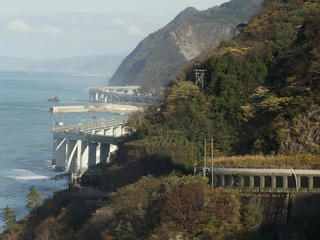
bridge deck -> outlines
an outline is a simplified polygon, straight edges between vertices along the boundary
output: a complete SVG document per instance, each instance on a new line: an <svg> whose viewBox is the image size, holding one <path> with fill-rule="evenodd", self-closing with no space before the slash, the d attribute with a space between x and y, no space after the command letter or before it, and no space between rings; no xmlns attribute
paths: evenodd
<svg viewBox="0 0 320 240"><path fill-rule="evenodd" d="M106 86L104 87L90 87L89 90L99 90L103 91L108 90L137 90L141 88L140 86Z"/></svg>
<svg viewBox="0 0 320 240"><path fill-rule="evenodd" d="M120 118L122 119L110 120L104 120L97 123L90 123L81 125L77 125L64 127L58 127L53 129L52 132L55 133L64 133L81 134L90 132L94 130L99 130L104 129L110 127L125 125L125 124L127 120L126 118Z"/></svg>

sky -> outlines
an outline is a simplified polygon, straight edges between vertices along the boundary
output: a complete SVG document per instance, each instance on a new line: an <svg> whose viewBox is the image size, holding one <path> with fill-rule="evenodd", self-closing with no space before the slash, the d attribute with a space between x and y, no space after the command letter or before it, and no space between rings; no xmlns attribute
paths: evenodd
<svg viewBox="0 0 320 240"><path fill-rule="evenodd" d="M203 10L221 4L227 0L163 0L159 1L151 0L0 0L0 56L29 58L33 59L56 58L61 58L75 56L106 55L125 55L134 49L139 42L151 33L163 27L179 13L187 7L191 6L195 7L199 10Z"/></svg>

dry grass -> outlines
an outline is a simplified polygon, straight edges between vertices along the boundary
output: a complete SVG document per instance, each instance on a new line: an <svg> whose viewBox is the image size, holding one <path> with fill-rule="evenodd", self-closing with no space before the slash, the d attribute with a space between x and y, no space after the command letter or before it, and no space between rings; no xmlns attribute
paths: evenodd
<svg viewBox="0 0 320 240"><path fill-rule="evenodd" d="M298 155L294 156L276 155L272 156L252 155L246 156L219 157L213 159L214 166L234 167L253 168L286 168L307 169L320 169L320 155ZM212 165L212 159L207 158L208 165Z"/></svg>

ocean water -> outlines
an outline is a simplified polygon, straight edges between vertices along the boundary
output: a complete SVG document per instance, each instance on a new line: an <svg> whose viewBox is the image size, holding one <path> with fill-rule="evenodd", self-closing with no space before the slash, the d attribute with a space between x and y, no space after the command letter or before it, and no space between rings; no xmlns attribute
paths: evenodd
<svg viewBox="0 0 320 240"><path fill-rule="evenodd" d="M117 118L118 116L102 113L96 114L90 113L55 115L49 114L49 109L52 104L47 102L47 99L57 96L62 100L61 105L78 105L87 103L89 86L102 86L107 79L99 78L75 77L70 75L49 73L15 72L0 72L0 214L2 215L4 207L8 204L16 213L18 218L24 217L28 212L25 206L26 202L25 197L28 192L29 187L33 185L39 193L44 194L49 197L55 190L66 188L66 179L62 179L57 181L50 179L54 176L60 174L53 171L51 164L52 154L52 135L51 131L54 121L62 121L66 125L97 121L102 118L107 119ZM3 225L2 219L0 219L0 232ZM93 120L93 116L97 116L97 120Z"/></svg>

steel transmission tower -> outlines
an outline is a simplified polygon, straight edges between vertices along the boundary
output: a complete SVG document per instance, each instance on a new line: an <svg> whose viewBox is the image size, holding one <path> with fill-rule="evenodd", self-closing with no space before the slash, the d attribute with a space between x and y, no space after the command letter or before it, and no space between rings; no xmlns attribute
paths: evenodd
<svg viewBox="0 0 320 240"><path fill-rule="evenodd" d="M194 70L196 79L195 81L196 85L200 85L202 90L202 94L204 92L204 88L205 76L206 70L202 69L196 69Z"/></svg>

